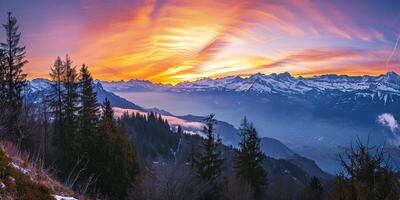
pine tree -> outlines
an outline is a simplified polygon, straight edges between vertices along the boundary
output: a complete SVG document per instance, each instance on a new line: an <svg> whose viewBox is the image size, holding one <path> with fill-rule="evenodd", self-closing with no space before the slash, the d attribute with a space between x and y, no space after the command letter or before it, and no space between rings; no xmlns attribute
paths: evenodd
<svg viewBox="0 0 400 200"><path fill-rule="evenodd" d="M114 152L112 156L113 160L112 167L109 168L114 169L114 173L109 178L114 181L114 182L107 187L107 188L113 189L109 192L118 199L124 199L127 194L129 188L133 186L136 176L139 171L139 167L138 156L134 145L127 136L126 129L125 125L120 121L118 121L117 126L117 130L114 142Z"/></svg>
<svg viewBox="0 0 400 200"><path fill-rule="evenodd" d="M77 166L78 170L85 168L85 172L81 176L81 181L86 182L94 177L101 175L102 165L106 164L103 161L104 155L101 154L101 148L105 147L101 144L102 136L98 126L99 126L99 107L93 85L93 80L87 66L83 65L80 70L80 74L78 84L79 84L78 120L78 126L74 140L73 150L76 156L74 158L82 161Z"/></svg>
<svg viewBox="0 0 400 200"><path fill-rule="evenodd" d="M124 114L121 119L127 124L127 127L129 136L135 140L140 141L137 145L137 149L141 156L140 157L143 162L147 162L152 163L156 159L162 158L163 159L174 159L175 157L171 149L177 149L179 142L179 135L172 132L170 127L168 123L158 115L154 113L150 113L146 115L142 115L139 113L133 113L131 114Z"/></svg>
<svg viewBox="0 0 400 200"><path fill-rule="evenodd" d="M267 175L265 170L262 165L262 162L265 156L260 149L260 140L257 134L257 132L252 123L248 122L247 118L244 118L242 122L240 127L239 132L241 139L239 143L239 149L236 153L234 161L234 170L236 175L240 178L249 183L253 190L256 198L261 198L262 189L266 187L267 183Z"/></svg>
<svg viewBox="0 0 400 200"><path fill-rule="evenodd" d="M206 137L203 143L204 149L197 165L198 173L200 178L211 183L213 190L210 194L206 197L212 199L216 199L219 197L220 189L219 180L221 176L221 172L223 167L223 159L220 153L217 148L221 143L220 139L214 132L216 121L214 118L214 114L210 114L205 120L205 125L203 128L203 133Z"/></svg>
<svg viewBox="0 0 400 200"><path fill-rule="evenodd" d="M57 58L54 63L50 70L50 75L49 73L51 80L50 84L51 86L51 91L49 97L50 105L53 111L55 119L56 124L61 122L62 121L64 112L63 111L63 104L64 90L63 85L65 69L63 63L63 62L60 57L57 57Z"/></svg>
<svg viewBox="0 0 400 200"><path fill-rule="evenodd" d="M50 70L50 74L51 81L50 83L51 87L51 91L48 97L50 107L52 111L52 115L54 116L53 126L54 134L52 142L55 148L55 152L54 153L57 158L58 163L64 162L66 159L65 151L66 147L66 137L64 128L65 122L64 102L65 92L63 85L65 72L65 67L60 57L58 56Z"/></svg>
<svg viewBox="0 0 400 200"><path fill-rule="evenodd" d="M4 111L5 109L5 71L5 60L6 62L4 50L0 48L0 109ZM5 121L4 121L6 117L4 112L0 112L0 125L4 125ZM1 136L1 132L0 134Z"/></svg>
<svg viewBox="0 0 400 200"><path fill-rule="evenodd" d="M6 105L2 112L6 112L7 113L5 125L8 134L12 139L16 140L20 140L22 134L20 129L18 123L22 114L23 100L22 92L23 88L26 84L26 74L24 74L22 69L24 65L28 62L25 58L25 46L21 46L19 45L21 33L19 32L16 18L9 12L8 15L8 19L6 24L3 24L6 34L6 40L4 43L0 43L0 47L4 54L4 67L2 75L4 79L3 91L4 93L4 105Z"/></svg>
<svg viewBox="0 0 400 200"><path fill-rule="evenodd" d="M102 170L101 168L102 173L97 182L98 189L108 196L111 199L125 199L129 188L134 182L135 178L138 173L139 169L138 157L134 145L129 139L126 133L126 129L124 125L121 121L116 122L114 119L112 107L107 98L102 105L102 110L101 129L104 135L103 135L101 144L105 147L101 152L104 156L101 164Z"/></svg>
<svg viewBox="0 0 400 200"><path fill-rule="evenodd" d="M198 163L198 159L195 147L194 140L193 136L190 136L190 151L188 157L188 158L190 165L191 169L195 169L194 168Z"/></svg>
<svg viewBox="0 0 400 200"><path fill-rule="evenodd" d="M385 160L387 157L384 153L383 147L369 147L358 141L357 148L352 147L345 153L345 157L340 157L340 160L343 170L336 178L332 193L333 199L337 200L358 199L378 200L385 199L392 200L399 199L400 195L400 186L395 174Z"/></svg>
<svg viewBox="0 0 400 200"><path fill-rule="evenodd" d="M353 187L349 180L341 173L339 173L335 178L330 195L332 200L352 200L356 199L357 195L355 188L353 188Z"/></svg>
<svg viewBox="0 0 400 200"><path fill-rule="evenodd" d="M79 145L82 151L81 154L90 153L95 153L96 148L87 148L93 145L90 144L96 143L98 135L98 127L97 129L99 117L98 115L99 109L97 102L96 94L94 90L93 84L93 80L87 66L83 65L80 70L80 81L79 79L80 87L80 92L79 99L80 103L79 112L79 131L78 142L82 145Z"/></svg>
<svg viewBox="0 0 400 200"><path fill-rule="evenodd" d="M78 120L77 116L78 106L78 75L76 71L75 67L72 66L72 62L69 56L66 56L66 59L64 63L64 76L63 87L65 90L65 94L63 98L64 121L65 141L65 150L64 148L65 160L61 162L64 163L64 168L63 172L68 174L68 170L72 170L75 165L81 156L77 150L77 138L76 138L78 127Z"/></svg>
<svg viewBox="0 0 400 200"><path fill-rule="evenodd" d="M102 123L102 129L105 133L110 134L111 134L116 131L116 126L113 117L114 114L110 101L106 98L103 103L102 108L102 115L101 119Z"/></svg>
<svg viewBox="0 0 400 200"><path fill-rule="evenodd" d="M323 188L321 183L317 177L313 176L310 180L310 181L307 187L305 192L306 192L304 200L322 200L323 198Z"/></svg>
<svg viewBox="0 0 400 200"><path fill-rule="evenodd" d="M106 98L101 106L101 118L99 124L100 135L97 139L97 152L98 156L96 158L98 168L94 169L94 173L98 176L101 174L97 181L96 186L104 195L112 195L112 191L110 187L111 184L114 185L114 181L113 176L116 170L113 162L115 154L114 146L115 140L115 136L117 131L117 127L114 118L113 110L110 101Z"/></svg>
<svg viewBox="0 0 400 200"><path fill-rule="evenodd" d="M4 50L0 48L0 108L4 108L5 96L5 64L6 60L5 58L5 54ZM2 114L1 112L0 114Z"/></svg>
<svg viewBox="0 0 400 200"><path fill-rule="evenodd" d="M176 133L180 136L184 134L184 132L181 126L178 126L177 129Z"/></svg>

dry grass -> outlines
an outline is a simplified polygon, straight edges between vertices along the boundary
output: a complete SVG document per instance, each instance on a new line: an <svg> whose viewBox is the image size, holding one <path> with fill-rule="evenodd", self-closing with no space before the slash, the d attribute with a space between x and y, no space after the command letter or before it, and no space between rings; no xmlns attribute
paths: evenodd
<svg viewBox="0 0 400 200"><path fill-rule="evenodd" d="M57 195L74 197L80 199L84 199L78 195L69 188L65 186L53 178L50 172L52 170L45 169L43 160L39 156L35 156L21 151L19 147L11 142L5 141L0 142L0 148L5 152L6 156L10 158L11 161L15 166L13 166L26 175L30 177L33 182L43 186L51 191L52 194L57 194ZM13 199L15 198L9 197L2 197L2 199Z"/></svg>

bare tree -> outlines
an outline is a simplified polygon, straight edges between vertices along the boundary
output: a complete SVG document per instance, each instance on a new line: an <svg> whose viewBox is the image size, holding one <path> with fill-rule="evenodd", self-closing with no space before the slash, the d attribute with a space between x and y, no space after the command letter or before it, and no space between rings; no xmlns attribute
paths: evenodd
<svg viewBox="0 0 400 200"><path fill-rule="evenodd" d="M392 200L399 199L399 183L394 172L393 171L387 161L383 147L378 147L366 145L359 140L354 148L353 144L348 151L342 156L340 156L340 161L343 169L342 173L338 175L335 182L334 189L331 194L332 199L361 199L382 200L380 199Z"/></svg>

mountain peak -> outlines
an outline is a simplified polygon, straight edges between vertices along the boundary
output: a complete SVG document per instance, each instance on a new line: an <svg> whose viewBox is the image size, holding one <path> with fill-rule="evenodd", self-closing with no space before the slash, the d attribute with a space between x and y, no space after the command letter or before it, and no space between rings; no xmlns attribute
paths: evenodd
<svg viewBox="0 0 400 200"><path fill-rule="evenodd" d="M398 77L399 76L396 72L392 71L388 72L385 74L385 76L390 77Z"/></svg>
<svg viewBox="0 0 400 200"><path fill-rule="evenodd" d="M44 78L34 78L36 79L32 79L31 81L35 82L42 81L46 81L44 82L50 81L48 79Z"/></svg>
<svg viewBox="0 0 400 200"><path fill-rule="evenodd" d="M261 79L266 76L266 75L259 72L257 73L256 73L250 76L249 78L252 79Z"/></svg>
<svg viewBox="0 0 400 200"><path fill-rule="evenodd" d="M283 72L285 73L281 73L277 75L277 78L284 80L289 80L293 78L293 76L288 72Z"/></svg>
<svg viewBox="0 0 400 200"><path fill-rule="evenodd" d="M381 76L381 80L384 82L391 84L396 84L396 85L400 84L400 76L396 73L392 71L393 72L389 72L384 75Z"/></svg>
<svg viewBox="0 0 400 200"><path fill-rule="evenodd" d="M255 76L255 77L259 76L263 76L266 75L260 72L258 72L250 76Z"/></svg>

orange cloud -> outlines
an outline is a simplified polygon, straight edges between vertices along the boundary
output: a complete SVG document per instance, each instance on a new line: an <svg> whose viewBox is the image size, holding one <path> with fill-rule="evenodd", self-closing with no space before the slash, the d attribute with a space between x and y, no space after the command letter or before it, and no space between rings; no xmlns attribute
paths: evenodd
<svg viewBox="0 0 400 200"><path fill-rule="evenodd" d="M306 49L302 51L297 53L291 54L288 57L289 59L293 59L301 61L312 62L325 61L333 59L338 59L347 58L359 55L361 55L365 52L361 50L345 49L320 49L315 48L311 49Z"/></svg>
<svg viewBox="0 0 400 200"><path fill-rule="evenodd" d="M77 64L84 63L90 66L92 73L97 79L110 80L125 80L135 78L173 84L181 81L198 79L205 77L219 77L227 75L244 75L257 72L279 72L288 71L295 74L308 74L333 71L353 73L364 66L374 68L365 72L376 73L372 70L386 69L375 67L386 58L387 48L383 43L387 39L382 32L369 26L362 26L342 9L330 2L324 1L300 0L267 1L253 0L204 0L200 1L186 0L143 0L139 1L117 0L113 1L81 0L81 21L72 20L59 26L54 25L46 34L33 34L29 36L36 46L44 46L49 49L47 54L28 53L30 64L30 77L47 76L48 67L56 56L69 53ZM359 50L375 41L381 42L375 53L367 49ZM62 46L68 46L64 51L58 50ZM367 62L377 63L373 66L368 65ZM378 53L378 49L384 49L385 52ZM51 37L58 37L49 43Z"/></svg>
<svg viewBox="0 0 400 200"><path fill-rule="evenodd" d="M81 49L76 53L81 57L91 61L91 65L95 66L94 70L94 74L99 75L105 66L113 67L125 73L122 79L134 77L140 78L159 77L158 73L168 74L169 69L175 66L175 72L182 67L180 64L194 66L199 63L210 58L222 48L224 41L228 39L229 28L231 24L236 23L235 13L240 13L239 11L243 2L239 1L227 3L220 3L213 1L205 1L200 4L190 1L169 2L162 6L155 12L155 1L146 1L126 13L125 18L118 21L111 20L103 22L88 27L87 34L80 42ZM102 79L115 79L116 77L104 74L107 76L96 76Z"/></svg>

